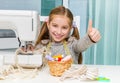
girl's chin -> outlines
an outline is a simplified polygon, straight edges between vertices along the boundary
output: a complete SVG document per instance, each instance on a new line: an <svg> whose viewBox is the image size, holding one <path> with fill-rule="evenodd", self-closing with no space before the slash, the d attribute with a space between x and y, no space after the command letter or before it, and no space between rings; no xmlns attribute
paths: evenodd
<svg viewBox="0 0 120 83"><path fill-rule="evenodd" d="M55 38L54 41L57 42L61 42L62 40L63 39L59 39Z"/></svg>
<svg viewBox="0 0 120 83"><path fill-rule="evenodd" d="M61 42L63 40L56 40L56 39L53 41L57 42Z"/></svg>

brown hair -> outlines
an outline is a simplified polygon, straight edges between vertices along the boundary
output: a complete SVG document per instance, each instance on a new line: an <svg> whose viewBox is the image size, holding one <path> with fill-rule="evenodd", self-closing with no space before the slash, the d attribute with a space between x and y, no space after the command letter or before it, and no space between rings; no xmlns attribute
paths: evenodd
<svg viewBox="0 0 120 83"><path fill-rule="evenodd" d="M64 6L60 6L55 8L50 12L49 17L49 21L47 21L50 22L54 17L54 15L60 15L68 17L69 21L69 25L72 26L73 22L73 15L71 11L67 8L64 7ZM40 42L41 44L41 40L45 39L49 39L50 37L49 38L49 33L47 25L47 22L44 22L43 22L40 32L40 33L36 42L35 45L36 47ZM73 28L73 33L70 35L76 37L76 39L77 39L81 38L79 37L79 33L78 28L74 27ZM78 63L82 63L82 56L81 52L79 58L80 56L80 58L78 62Z"/></svg>

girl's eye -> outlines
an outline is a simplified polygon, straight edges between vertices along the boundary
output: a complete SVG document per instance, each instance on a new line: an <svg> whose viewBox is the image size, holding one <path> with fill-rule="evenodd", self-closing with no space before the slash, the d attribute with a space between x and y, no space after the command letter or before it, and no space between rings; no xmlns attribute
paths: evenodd
<svg viewBox="0 0 120 83"><path fill-rule="evenodd" d="M56 27L58 26L54 24L54 25L51 26Z"/></svg>
<svg viewBox="0 0 120 83"><path fill-rule="evenodd" d="M63 27L63 29L68 29L68 27Z"/></svg>

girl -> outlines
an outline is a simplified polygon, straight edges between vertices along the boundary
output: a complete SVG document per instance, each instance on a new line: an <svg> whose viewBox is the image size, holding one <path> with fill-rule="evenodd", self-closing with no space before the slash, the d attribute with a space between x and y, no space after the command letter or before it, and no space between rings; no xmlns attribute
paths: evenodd
<svg viewBox="0 0 120 83"><path fill-rule="evenodd" d="M75 63L82 63L82 57L81 53L84 51L93 44L99 41L101 37L101 36L98 30L94 28L92 28L92 21L90 20L89 22L87 34L81 39L80 40L78 29L74 23L73 20L73 15L70 10L62 6L60 6L55 8L50 12L48 20L45 21L42 26L41 29L40 33L35 44L35 49L40 49L44 47L46 47L46 53L50 53L48 54L52 56L54 55L61 54L65 56L70 55L72 56L74 64ZM27 47L30 48L33 50L31 46Z"/></svg>
<svg viewBox="0 0 120 83"><path fill-rule="evenodd" d="M89 21L88 30L87 34L81 39L80 40L78 30L75 24L73 24L73 15L70 10L62 6L60 6L55 8L50 12L48 20L43 23L40 33L36 42L35 47L37 49L41 48L45 46L47 46L47 50L45 51L49 51L49 52L51 56L59 54L61 54L65 56L70 55L68 54L72 55L73 61L75 63L82 63L82 57L81 52L83 52L84 51L94 43L98 42L99 41L101 37L99 31L97 29L93 28L92 27L92 22L91 20Z"/></svg>

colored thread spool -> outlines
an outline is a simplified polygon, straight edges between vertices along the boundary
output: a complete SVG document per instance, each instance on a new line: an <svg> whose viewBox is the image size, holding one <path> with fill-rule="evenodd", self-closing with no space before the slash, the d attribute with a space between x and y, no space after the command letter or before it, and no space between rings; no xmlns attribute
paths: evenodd
<svg viewBox="0 0 120 83"><path fill-rule="evenodd" d="M46 55L45 57L47 60L54 61L54 57L53 59L50 55Z"/></svg>
<svg viewBox="0 0 120 83"><path fill-rule="evenodd" d="M63 59L63 55L59 54L57 55L55 55L51 58L54 58L54 60L59 61L61 61Z"/></svg>
<svg viewBox="0 0 120 83"><path fill-rule="evenodd" d="M105 77L99 77L95 79L101 82L110 82L110 79L109 79Z"/></svg>

